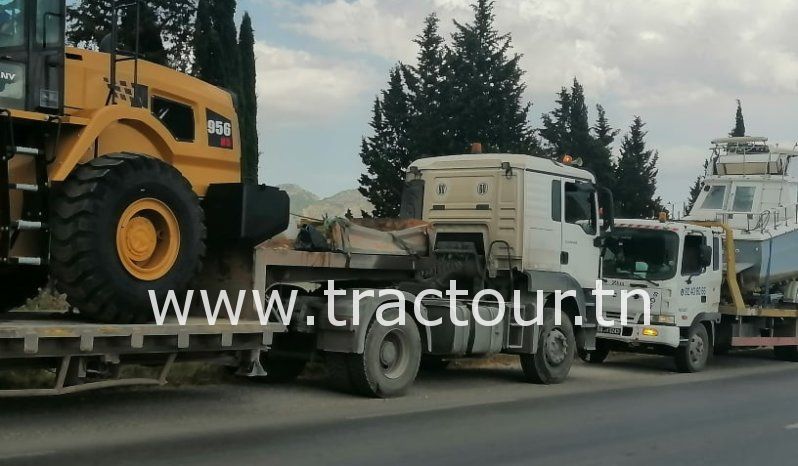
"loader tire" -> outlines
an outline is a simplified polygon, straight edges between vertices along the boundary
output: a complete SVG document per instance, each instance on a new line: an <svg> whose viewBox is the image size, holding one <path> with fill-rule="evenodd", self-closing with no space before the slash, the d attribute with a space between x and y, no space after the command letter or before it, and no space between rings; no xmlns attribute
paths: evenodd
<svg viewBox="0 0 798 466"><path fill-rule="evenodd" d="M523 373L526 381L533 383L547 385L563 383L567 379L574 361L577 350L576 338L573 327L567 315L562 314L560 326L556 324L555 313L554 309L545 309L544 323L541 329L536 354L524 354L520 356Z"/></svg>
<svg viewBox="0 0 798 466"><path fill-rule="evenodd" d="M152 290L161 307L169 292L174 291L181 306L188 286L199 272L205 252L206 231L203 212L190 184L177 169L159 160L141 155L122 153L97 158L75 169L55 193L52 203L52 275L57 289L66 295L68 302L87 318L98 322L124 324L149 322L155 318L149 294Z"/></svg>
<svg viewBox="0 0 798 466"><path fill-rule="evenodd" d="M364 353L347 355L350 380L355 391L364 396L376 398L390 398L404 395L413 384L419 371L422 352L422 345L419 330L415 323L409 319L404 325L383 326L375 319L370 324L366 334Z"/></svg>
<svg viewBox="0 0 798 466"><path fill-rule="evenodd" d="M48 278L46 270L38 267L32 267L13 266L9 267L0 268L0 283L3 284L4 290L0 297L0 314L17 308L25 304L27 300L36 297L42 288L46 286Z"/></svg>

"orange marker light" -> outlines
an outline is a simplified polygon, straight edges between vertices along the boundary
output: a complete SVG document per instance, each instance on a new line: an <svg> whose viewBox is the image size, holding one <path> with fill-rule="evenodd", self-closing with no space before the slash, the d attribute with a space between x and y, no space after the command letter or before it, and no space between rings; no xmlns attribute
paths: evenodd
<svg viewBox="0 0 798 466"><path fill-rule="evenodd" d="M566 165L571 165L574 161L574 160L573 156L569 155L565 155L562 159L562 163Z"/></svg>

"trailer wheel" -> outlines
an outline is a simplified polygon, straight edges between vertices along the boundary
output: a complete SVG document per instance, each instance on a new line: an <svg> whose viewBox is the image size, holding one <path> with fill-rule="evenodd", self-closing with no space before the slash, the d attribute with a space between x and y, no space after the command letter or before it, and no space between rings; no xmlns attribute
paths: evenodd
<svg viewBox="0 0 798 466"><path fill-rule="evenodd" d="M691 373L700 372L705 369L712 351L710 340L706 327L701 323L696 323L688 330L688 343L676 349L674 360L678 371L684 373Z"/></svg>
<svg viewBox="0 0 798 466"><path fill-rule="evenodd" d="M792 362L798 362L798 346L778 346L774 348L774 354L776 358L781 361Z"/></svg>
<svg viewBox="0 0 798 466"><path fill-rule="evenodd" d="M69 303L90 319L110 323L145 323L154 318L149 294L152 290L162 306L169 291L176 293L179 303L183 303L181 296L198 273L204 256L206 232L203 213L198 200L189 183L177 169L154 158L131 154L116 154L97 158L75 169L54 196L52 219L52 273L57 289L66 294Z"/></svg>
<svg viewBox="0 0 798 466"><path fill-rule="evenodd" d="M580 359L587 363L596 365L604 363L609 355L610 351L607 345L601 341L597 341L596 345L596 349L591 351L587 350L579 350L578 352Z"/></svg>
<svg viewBox="0 0 798 466"><path fill-rule="evenodd" d="M563 314L560 325L555 324L555 310L545 308L544 323L541 330L536 353L532 354L524 354L520 356L522 369L526 380L533 383L542 384L558 384L564 382L569 374L574 360L577 347L573 327L567 315Z"/></svg>
<svg viewBox="0 0 798 466"><path fill-rule="evenodd" d="M4 290L0 298L0 314L9 311L24 305L28 299L36 297L41 289L47 284L48 277L45 269L36 267L19 267L13 266L9 267L0 268L0 281L3 285Z"/></svg>
<svg viewBox="0 0 798 466"><path fill-rule="evenodd" d="M365 396L383 398L401 396L413 385L419 371L422 349L420 334L414 321L408 320L404 325L382 326L375 318L369 325L366 335L363 354L352 354L348 356L349 374L354 390Z"/></svg>

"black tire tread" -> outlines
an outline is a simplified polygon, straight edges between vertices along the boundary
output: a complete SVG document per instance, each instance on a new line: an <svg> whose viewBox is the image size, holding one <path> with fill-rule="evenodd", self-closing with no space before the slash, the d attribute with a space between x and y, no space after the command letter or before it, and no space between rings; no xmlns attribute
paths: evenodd
<svg viewBox="0 0 798 466"><path fill-rule="evenodd" d="M69 303L80 310L81 314L97 321L122 324L147 322L153 318L152 311L148 309L134 309L116 301L113 286L106 275L98 272L90 255L93 248L92 239L93 217L99 208L98 202L107 193L116 188L131 172L149 171L178 189L193 193L190 183L177 169L155 158L129 153L120 153L97 158L76 168L59 189L52 203L52 240L51 269L58 291L65 294ZM205 252L206 231L204 224L204 214L197 199L192 207L201 220L199 262L194 274L199 274ZM186 286L195 275L185 278Z"/></svg>

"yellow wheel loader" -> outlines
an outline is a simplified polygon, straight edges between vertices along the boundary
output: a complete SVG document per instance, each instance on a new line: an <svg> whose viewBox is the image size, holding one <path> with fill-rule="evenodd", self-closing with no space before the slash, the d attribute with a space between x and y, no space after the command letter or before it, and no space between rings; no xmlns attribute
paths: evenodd
<svg viewBox="0 0 798 466"><path fill-rule="evenodd" d="M195 78L140 59L139 51L119 50L117 26L120 8L139 8L138 2L114 2L112 28L101 52L65 47L65 0L0 0L0 313L16 307L35 294L49 279L87 319L112 323L140 323L153 319L150 291L162 302L171 290L180 295L197 279L209 247L244 246L262 241L285 229L288 222L288 195L274 188L241 184L240 141L234 94Z"/></svg>

